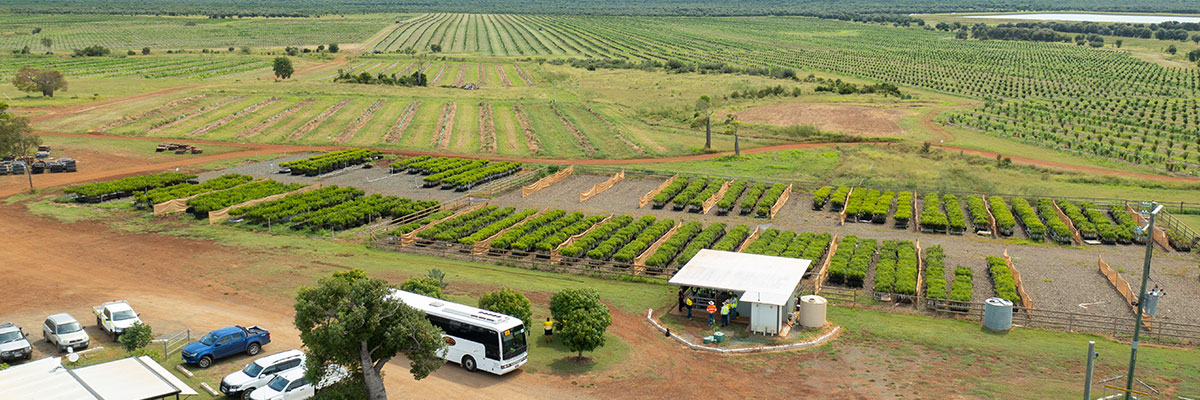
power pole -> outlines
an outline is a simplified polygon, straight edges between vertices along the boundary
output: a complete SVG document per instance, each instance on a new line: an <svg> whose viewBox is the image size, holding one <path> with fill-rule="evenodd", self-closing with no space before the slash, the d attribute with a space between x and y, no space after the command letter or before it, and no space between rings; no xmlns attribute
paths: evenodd
<svg viewBox="0 0 1200 400"><path fill-rule="evenodd" d="M1163 206L1156 203L1152 203L1151 207L1153 207L1150 213L1148 225L1146 229L1148 237L1144 261L1144 267L1142 277L1141 291L1139 291L1134 333L1131 344L1131 353L1124 400L1131 400L1132 396L1132 389L1134 381L1134 373L1139 343L1140 329L1142 324L1146 289L1150 272L1151 259L1153 251L1154 239L1153 235L1155 219L1156 215L1162 210Z"/></svg>

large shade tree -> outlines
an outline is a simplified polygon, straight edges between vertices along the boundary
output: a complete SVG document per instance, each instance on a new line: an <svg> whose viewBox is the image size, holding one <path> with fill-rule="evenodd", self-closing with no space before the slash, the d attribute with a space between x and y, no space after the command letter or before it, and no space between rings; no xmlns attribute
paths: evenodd
<svg viewBox="0 0 1200 400"><path fill-rule="evenodd" d="M273 66L273 70L276 77L282 79L287 79L291 77L294 72L294 68L291 61L286 57L278 57L274 59Z"/></svg>
<svg viewBox="0 0 1200 400"><path fill-rule="evenodd" d="M552 295L550 306L551 313L559 328L557 335L570 350L578 353L578 357L582 359L582 351L592 351L605 345L604 333L611 322L610 310L602 303L597 292L592 289L565 289Z"/></svg>
<svg viewBox="0 0 1200 400"><path fill-rule="evenodd" d="M9 106L5 103L0 102L0 155L12 155L19 159L28 159L33 157L41 143L40 137L34 134L27 118L14 116L7 112ZM27 165L25 169L31 194L34 190L31 172L31 168Z"/></svg>
<svg viewBox="0 0 1200 400"><path fill-rule="evenodd" d="M299 290L295 306L296 314L294 324L299 331L309 357L308 379L318 383L330 366L337 365L345 367L352 371L351 381L363 381L370 400L383 400L387 398L382 379L383 365L402 352L410 361L410 372L416 380L423 379L445 363L437 356L446 345L441 336L442 331L431 324L421 312L390 296L395 287L382 280L368 277L361 269L334 273L331 277L322 278L315 287L303 287Z"/></svg>
<svg viewBox="0 0 1200 400"><path fill-rule="evenodd" d="M12 82L15 87L19 90L27 92L40 92L47 97L53 97L56 90L67 90L68 84L64 76L60 71L54 70L43 70L31 67L22 67L17 72Z"/></svg>

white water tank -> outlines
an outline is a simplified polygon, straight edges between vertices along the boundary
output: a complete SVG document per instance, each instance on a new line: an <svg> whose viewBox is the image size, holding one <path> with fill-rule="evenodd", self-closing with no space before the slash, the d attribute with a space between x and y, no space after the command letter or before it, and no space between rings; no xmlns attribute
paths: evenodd
<svg viewBox="0 0 1200 400"><path fill-rule="evenodd" d="M813 295L806 295L801 297L800 318L800 323L803 328L819 328L825 325L826 319L826 314L827 300L821 296Z"/></svg>
<svg viewBox="0 0 1200 400"><path fill-rule="evenodd" d="M983 325L988 329L992 331L1001 332L1010 330L1012 326L1013 303L1008 300L996 297L985 299L985 304Z"/></svg>

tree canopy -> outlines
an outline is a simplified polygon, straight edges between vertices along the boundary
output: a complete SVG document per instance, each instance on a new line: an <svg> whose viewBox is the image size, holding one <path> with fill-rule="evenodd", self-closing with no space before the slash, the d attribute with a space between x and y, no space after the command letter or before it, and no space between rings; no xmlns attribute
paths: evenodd
<svg viewBox="0 0 1200 400"><path fill-rule="evenodd" d="M17 72L13 80L13 85L19 90L27 92L41 92L44 96L53 97L55 90L67 90L68 84L65 78L61 72L56 70L42 70L31 67L22 67Z"/></svg>
<svg viewBox="0 0 1200 400"><path fill-rule="evenodd" d="M294 323L308 352L308 374L311 381L320 381L322 372L331 365L341 365L352 372L351 381L362 380L371 400L387 399L382 379L382 368L392 358L402 352L410 362L410 372L417 380L425 378L445 363L436 355L446 346L441 336L442 331L431 324L420 311L391 296L394 287L382 280L368 277L362 270L354 269L320 279L316 287L302 287L298 293L295 306L296 314Z"/></svg>
<svg viewBox="0 0 1200 400"><path fill-rule="evenodd" d="M526 327L531 327L532 314L530 300L521 292L506 287L499 290L486 293L481 296L478 303L481 308L511 316L521 319Z"/></svg>
<svg viewBox="0 0 1200 400"><path fill-rule="evenodd" d="M406 291L440 299L444 299L444 295L442 289L442 282L435 278L426 276L427 277L416 277L408 279L401 284L400 289Z"/></svg>
<svg viewBox="0 0 1200 400"><path fill-rule="evenodd" d="M592 351L605 345L604 333L611 324L611 317L609 308L602 303L597 292L592 289L568 289L557 292L552 296L550 306L552 316L559 326L559 331L557 335L570 350L578 353L582 359L582 351Z"/></svg>
<svg viewBox="0 0 1200 400"><path fill-rule="evenodd" d="M12 155L22 158L32 157L41 143L40 137L34 134L27 118L13 116L7 112L9 105L0 101L0 155ZM25 172L27 176L31 193L34 190L30 168L26 168Z"/></svg>
<svg viewBox="0 0 1200 400"><path fill-rule="evenodd" d="M294 72L294 70L291 60L285 57L278 57L274 59L273 66L273 70L276 77L282 79L287 79L291 77Z"/></svg>

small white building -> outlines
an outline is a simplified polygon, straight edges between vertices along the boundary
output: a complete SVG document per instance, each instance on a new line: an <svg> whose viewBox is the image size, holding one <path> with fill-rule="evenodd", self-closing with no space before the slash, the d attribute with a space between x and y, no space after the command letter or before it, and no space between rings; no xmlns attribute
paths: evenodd
<svg viewBox="0 0 1200 400"><path fill-rule="evenodd" d="M85 399L108 400L134 400L179 399L183 396L190 396L199 394L148 356L127 358L69 370L62 365L60 358L50 357L21 364L0 371L0 399L13 400L81 400Z"/></svg>
<svg viewBox="0 0 1200 400"><path fill-rule="evenodd" d="M777 335L795 308L801 281L811 264L811 260L711 250L706 249L700 251L669 280L671 285L705 288L734 292L739 298L739 314L749 316L751 332ZM702 310L704 305L698 305Z"/></svg>

